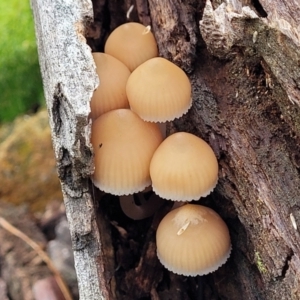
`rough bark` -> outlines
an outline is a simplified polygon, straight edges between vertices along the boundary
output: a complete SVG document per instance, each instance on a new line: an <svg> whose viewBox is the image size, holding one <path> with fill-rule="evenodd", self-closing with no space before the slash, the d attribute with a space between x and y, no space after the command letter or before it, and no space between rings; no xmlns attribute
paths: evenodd
<svg viewBox="0 0 300 300"><path fill-rule="evenodd" d="M91 54L85 42L85 36L93 51L100 51L109 32L120 24L126 22L126 12L132 2L119 0L93 0L94 20L90 1L50 1L32 0L35 17L41 67L59 173L72 235L81 299L296 299L300 298L300 239L297 225L300 220L300 158L299 153L300 143L299 32L300 14L295 1L227 1L165 0L138 0L129 20L147 24L151 21L161 55L176 63L189 74L193 88L193 107L185 116L169 125L169 132L186 131L194 133L209 141L218 157L220 168L220 180L216 191L202 202L218 210L229 226L233 244L233 253L228 263L218 271L201 279L173 275L162 268L155 255L154 232L163 211L150 220L134 222L122 216L116 196L103 195L91 186L88 179L92 169L92 156L89 140L89 100L97 83ZM100 202L92 200L101 197Z"/></svg>
<svg viewBox="0 0 300 300"><path fill-rule="evenodd" d="M67 216L69 221L74 253L75 265L78 276L78 281L81 299L108 299L110 294L108 277L110 258L104 255L102 241L105 237L105 233L99 235L99 228L96 222L94 205L88 179L92 170L92 151L90 143L90 124L88 120L88 115L90 110L89 102L93 92L98 83L95 68L90 49L86 43L84 32L88 22L92 22L92 5L90 1L50 1L32 0L32 6L35 20L40 64L43 79L45 96L47 104L54 148L57 161L58 175L61 182Z"/></svg>

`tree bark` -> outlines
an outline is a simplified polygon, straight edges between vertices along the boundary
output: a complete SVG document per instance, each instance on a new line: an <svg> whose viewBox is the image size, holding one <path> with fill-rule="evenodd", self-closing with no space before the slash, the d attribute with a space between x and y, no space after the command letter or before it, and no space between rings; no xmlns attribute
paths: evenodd
<svg viewBox="0 0 300 300"><path fill-rule="evenodd" d="M79 291L81 299L110 299L109 281L109 264L112 258L105 256L106 251L103 246L103 240L106 236L104 231L100 236L99 229L105 226L104 221L98 226L95 215L95 208L89 183L89 177L93 169L92 162L92 149L90 143L90 124L88 120L88 116L90 109L89 104L92 94L98 83L95 68L90 49L85 41L84 33L88 23L92 23L92 5L90 1L70 1L54 0L45 1L38 0L32 2L36 28L40 64L44 87L44 91L48 109L54 149L57 161L58 175L60 179L70 228L74 253L75 266L78 276Z"/></svg>
<svg viewBox="0 0 300 300"><path fill-rule="evenodd" d="M126 13L132 1L122 0L64 1L60 0L32 0L44 87L57 162L72 238L81 299L300 299L300 239L298 228L300 217L300 75L299 68L300 64L299 35L300 14L295 0L289 2L262 0L199 1L195 0L136 0L129 20L151 25L158 43L160 55L174 62L188 73L193 86L193 106L185 116L169 124L168 131L188 131L206 139L214 149L220 165L219 183L215 192L201 202L217 210L229 225L233 246L232 254L227 264L214 273L200 278L188 278L171 274L162 267L155 256L155 230L168 205L151 219L134 222L123 216L116 197L101 194L88 180L93 168L91 146L89 141L90 125L88 119L90 98L98 83L90 50L101 51L107 36L115 27L127 21Z"/></svg>

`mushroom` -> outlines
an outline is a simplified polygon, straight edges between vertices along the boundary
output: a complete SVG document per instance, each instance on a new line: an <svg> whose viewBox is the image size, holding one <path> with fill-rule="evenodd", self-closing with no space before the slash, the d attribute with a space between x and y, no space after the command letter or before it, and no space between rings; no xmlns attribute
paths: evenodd
<svg viewBox="0 0 300 300"><path fill-rule="evenodd" d="M152 122L164 122L173 120L180 117L188 111L192 104L191 93L191 85L186 73L177 66L164 58L156 57L147 61L135 69L130 76L127 82L126 91L130 107L134 111L144 120Z"/></svg>
<svg viewBox="0 0 300 300"><path fill-rule="evenodd" d="M216 270L228 260L231 250L231 245L229 231L225 223L217 213L208 207L192 204L186 204L168 213L159 224L156 235L157 253L160 262L169 270L177 274L188 276L204 275Z"/></svg>
<svg viewBox="0 0 300 300"><path fill-rule="evenodd" d="M158 51L157 46L155 38L150 29L150 27L146 27L140 23L129 22L118 27L110 34L105 44L104 52L109 54L121 61L132 71L139 65L149 59L158 56Z"/></svg>
<svg viewBox="0 0 300 300"><path fill-rule="evenodd" d="M121 62L112 56L104 53L100 53L96 52L98 53L93 53L93 57L97 68L97 72L100 82L99 87L95 90L90 104L91 106L91 118L94 119L98 118L100 115L111 110L121 108L129 108L129 105L126 94L126 85L129 75L131 74L128 68Z"/></svg>
<svg viewBox="0 0 300 300"><path fill-rule="evenodd" d="M161 198L153 192L151 188L149 187L142 192L131 195L124 196L120 196L120 204L121 208L125 215L134 220L140 220L151 216L161 207L165 200Z"/></svg>
<svg viewBox="0 0 300 300"><path fill-rule="evenodd" d="M213 190L217 183L218 177L218 163L215 154L209 145L202 139L192 134L184 132L178 132L169 136L162 142L153 155L150 165L150 175L154 192L163 198L175 201L186 201L197 200L201 197L205 197Z"/></svg>
<svg viewBox="0 0 300 300"><path fill-rule="evenodd" d="M91 140L94 152L94 161L95 169L92 178L94 185L104 192L116 195L126 195L135 193L141 191L151 184L149 169L150 162L153 154L156 149L162 141L162 136L157 124L144 122L138 115L128 109L117 109L104 114L94 121L92 125L92 133Z"/></svg>

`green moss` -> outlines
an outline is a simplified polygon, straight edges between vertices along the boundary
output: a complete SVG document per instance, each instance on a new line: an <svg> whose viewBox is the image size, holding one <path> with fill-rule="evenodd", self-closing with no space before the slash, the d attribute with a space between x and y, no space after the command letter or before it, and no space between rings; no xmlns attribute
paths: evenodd
<svg viewBox="0 0 300 300"><path fill-rule="evenodd" d="M258 251L255 251L255 261L259 271L261 272L259 273L267 273L267 270L265 266L262 261L262 260Z"/></svg>
<svg viewBox="0 0 300 300"><path fill-rule="evenodd" d="M10 1L0 1L0 8L0 88L1 92L0 97L0 122L5 122L13 120L17 115L35 110L36 107L43 103L43 98L42 83L39 68L35 39L33 19L29 1L12 0Z"/></svg>

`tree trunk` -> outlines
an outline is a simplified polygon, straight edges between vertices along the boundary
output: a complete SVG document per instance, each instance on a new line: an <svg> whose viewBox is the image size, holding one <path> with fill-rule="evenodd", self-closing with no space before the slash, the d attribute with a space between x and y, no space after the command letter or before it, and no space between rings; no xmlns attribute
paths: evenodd
<svg viewBox="0 0 300 300"><path fill-rule="evenodd" d="M215 209L226 221L230 229L233 247L231 259L215 273L199 278L189 278L168 273L159 263L155 254L155 229L164 212L157 213L153 218L134 222L123 216L116 197L103 194L93 187L89 179L93 167L90 141L89 102L98 82L89 45L93 51L101 51L108 34L117 26L127 21L126 13L132 2L128 0L95 0L91 1L31 0L34 13L41 69L59 175L61 181L72 238L81 299L254 299L300 299L300 239L297 225L300 220L300 71L299 29L300 15L296 1L242 0L216 1L178 0L136 0L129 20L151 25L158 43L160 55L174 62L188 73L193 86L193 105L188 114L168 125L168 132L188 131L206 139L214 149L220 165L219 183L215 192L201 202Z"/></svg>

